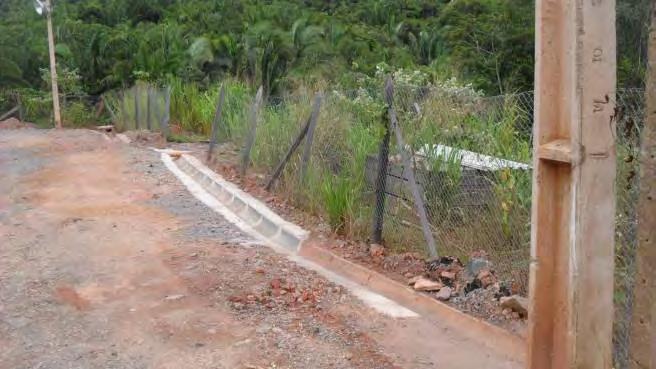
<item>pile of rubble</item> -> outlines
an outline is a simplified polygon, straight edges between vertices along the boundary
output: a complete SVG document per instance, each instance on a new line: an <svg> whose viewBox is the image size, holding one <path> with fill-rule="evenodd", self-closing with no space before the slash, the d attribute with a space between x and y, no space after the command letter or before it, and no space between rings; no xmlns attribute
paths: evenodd
<svg viewBox="0 0 656 369"><path fill-rule="evenodd" d="M277 308L317 308L323 297L328 293L340 295L344 293L341 287L335 286L320 279L311 280L307 283L299 284L287 279L281 277L277 277L270 280L267 284L253 290L248 293L230 296L228 299L234 309L240 310L248 308L249 305L260 305L270 309Z"/></svg>
<svg viewBox="0 0 656 369"><path fill-rule="evenodd" d="M489 317L495 320L526 318L528 313L527 308L527 299L517 294L510 284L499 280L485 251L473 252L467 263L463 264L459 258L445 256L427 260L421 273L417 274L408 272L404 275L408 280L408 285L412 286L415 290L427 293L441 301L449 301L456 305L462 310ZM372 245L370 251L371 257L379 257L384 252L376 245Z"/></svg>

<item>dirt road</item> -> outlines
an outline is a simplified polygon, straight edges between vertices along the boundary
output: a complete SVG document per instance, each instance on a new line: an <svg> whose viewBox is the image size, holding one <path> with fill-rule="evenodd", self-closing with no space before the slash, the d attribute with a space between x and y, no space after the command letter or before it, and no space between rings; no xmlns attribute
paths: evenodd
<svg viewBox="0 0 656 369"><path fill-rule="evenodd" d="M156 153L106 140L102 135L88 131L47 131L31 130L0 130L0 369L33 368L49 369L72 368L476 368L519 368L521 364L503 358L422 319L392 319L372 311L342 288L260 246L194 199L163 166Z"/></svg>

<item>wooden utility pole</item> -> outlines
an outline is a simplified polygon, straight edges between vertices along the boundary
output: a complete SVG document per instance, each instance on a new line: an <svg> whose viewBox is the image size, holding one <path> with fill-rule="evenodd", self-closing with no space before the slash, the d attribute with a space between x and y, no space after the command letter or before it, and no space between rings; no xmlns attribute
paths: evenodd
<svg viewBox="0 0 656 369"><path fill-rule="evenodd" d="M630 340L630 369L656 369L656 280L653 275L656 268L656 6L651 11L651 26L649 34L647 79L645 85L645 123L642 131L640 161L640 191L638 205L638 240L636 258L636 276L634 288L634 299Z"/></svg>
<svg viewBox="0 0 656 369"><path fill-rule="evenodd" d="M615 0L537 0L536 6L535 124L534 135L533 198L531 244L528 369L612 369L612 353L615 189L614 105L616 79Z"/></svg>
<svg viewBox="0 0 656 369"><path fill-rule="evenodd" d="M45 0L47 25L49 53L52 91L53 107L54 117L56 128L61 129L62 127L62 123L60 109L56 67L55 48L54 35L52 21L52 9L51 0Z"/></svg>

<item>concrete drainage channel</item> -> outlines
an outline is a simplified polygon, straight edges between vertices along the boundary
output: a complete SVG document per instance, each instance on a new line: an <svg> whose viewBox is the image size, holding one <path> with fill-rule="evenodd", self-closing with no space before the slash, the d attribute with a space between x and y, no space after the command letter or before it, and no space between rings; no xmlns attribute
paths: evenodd
<svg viewBox="0 0 656 369"><path fill-rule="evenodd" d="M166 152L161 152L161 159L167 167L187 188L194 196L206 205L216 211L243 231L273 249L286 255L289 259L306 268L317 272L334 283L342 285L367 305L388 316L396 318L419 318L418 312L425 318L443 325L446 322L467 336L480 341L482 337L486 337L482 343L511 357L521 359L525 357L525 341L521 337L461 312L377 273L343 259L320 247L313 245L303 245L310 235L307 231L283 219L271 210L266 205L209 169L193 156L182 154L170 155ZM382 295L390 296L400 304ZM412 306L412 310L401 305Z"/></svg>
<svg viewBox="0 0 656 369"><path fill-rule="evenodd" d="M309 233L296 225L286 221L272 211L264 204L239 188L212 171L191 155L182 155L176 160L166 153L162 151L161 158L167 167L187 188L194 196L206 205L216 211L243 231L273 249L286 255L291 260L304 267L320 274L332 282L343 286L369 306L386 315L398 318L411 318L418 317L417 313L395 302L325 268L298 254L302 244L308 237Z"/></svg>

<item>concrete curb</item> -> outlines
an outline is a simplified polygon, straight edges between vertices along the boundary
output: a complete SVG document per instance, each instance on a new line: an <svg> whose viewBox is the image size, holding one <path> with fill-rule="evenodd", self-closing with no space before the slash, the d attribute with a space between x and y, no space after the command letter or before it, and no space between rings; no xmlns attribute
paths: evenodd
<svg viewBox="0 0 656 369"><path fill-rule="evenodd" d="M447 325L456 329L465 336L520 362L526 360L527 344L525 339L511 332L465 313L424 294L413 290L407 286L389 278L377 272L337 256L325 248L308 242L300 250L299 255L372 291L387 297L398 303L409 307L428 320L432 320L443 326Z"/></svg>
<svg viewBox="0 0 656 369"><path fill-rule="evenodd" d="M302 243L308 238L309 233L296 225L283 219L254 197L240 189L235 185L227 181L208 168L193 156L184 154L176 162L177 166L186 174L196 181L208 192L219 200L223 205L248 224L264 238L274 244L282 247L294 253L298 252Z"/></svg>
<svg viewBox="0 0 656 369"><path fill-rule="evenodd" d="M308 236L308 232L291 223L285 221L266 207L263 203L249 195L207 168L193 157L184 158L176 155L177 160L162 151L161 158L166 167L185 185L192 195L246 233L303 267L316 272L329 280L346 288L358 298L367 305L384 314L396 318L415 318L420 316L413 311L338 274L333 272L298 254L299 247Z"/></svg>
<svg viewBox="0 0 656 369"><path fill-rule="evenodd" d="M415 317L419 314L441 326L449 326L463 333L464 337L480 342L485 346L516 360L523 361L526 356L526 342L524 338L479 319L475 318L423 294L415 292L404 285L376 272L337 256L325 248L305 242L309 236L309 232L283 219L258 200L211 170L194 157L186 154L173 161L169 155L162 153L163 160L173 172L179 171L193 183L188 185L196 186L216 203L207 205L214 208L244 230L262 239L271 247L287 254L288 258L309 269L316 271L336 283L346 287L368 305L389 316L403 318ZM220 211L222 206L228 213Z"/></svg>

